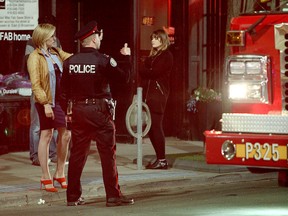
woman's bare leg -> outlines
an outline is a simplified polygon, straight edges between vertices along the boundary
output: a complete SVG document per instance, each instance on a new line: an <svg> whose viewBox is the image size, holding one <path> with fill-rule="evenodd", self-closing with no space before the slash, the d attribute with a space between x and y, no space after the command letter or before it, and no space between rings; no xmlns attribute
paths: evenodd
<svg viewBox="0 0 288 216"><path fill-rule="evenodd" d="M70 143L71 136L71 132L65 128L58 128L57 149L57 157L58 159L57 164L56 171L54 175L54 178L61 178L65 177L65 165L68 153L69 141Z"/></svg>
<svg viewBox="0 0 288 216"><path fill-rule="evenodd" d="M38 156L42 172L42 174L41 179L44 180L51 179L51 177L48 164L49 152L49 147L53 132L53 129L49 129L45 130L41 130L39 142L38 151ZM47 187L50 187L48 184ZM52 184L51 186L53 186Z"/></svg>

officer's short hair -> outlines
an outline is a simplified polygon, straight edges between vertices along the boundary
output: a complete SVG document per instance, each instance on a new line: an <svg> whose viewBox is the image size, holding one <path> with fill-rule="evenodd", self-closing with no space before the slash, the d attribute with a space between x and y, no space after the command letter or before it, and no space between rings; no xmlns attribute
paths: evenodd
<svg viewBox="0 0 288 216"><path fill-rule="evenodd" d="M90 45L89 44L91 41L95 36L95 34L93 34L89 36L81 41L81 45L84 46Z"/></svg>

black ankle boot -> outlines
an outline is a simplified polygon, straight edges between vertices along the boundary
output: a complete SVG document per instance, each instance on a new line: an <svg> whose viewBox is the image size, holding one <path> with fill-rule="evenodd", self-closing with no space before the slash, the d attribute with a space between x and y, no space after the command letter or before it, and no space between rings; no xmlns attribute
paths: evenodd
<svg viewBox="0 0 288 216"><path fill-rule="evenodd" d="M162 160L157 159L154 163L150 164L149 163L146 167L146 169L168 169L168 163L166 159L162 159Z"/></svg>

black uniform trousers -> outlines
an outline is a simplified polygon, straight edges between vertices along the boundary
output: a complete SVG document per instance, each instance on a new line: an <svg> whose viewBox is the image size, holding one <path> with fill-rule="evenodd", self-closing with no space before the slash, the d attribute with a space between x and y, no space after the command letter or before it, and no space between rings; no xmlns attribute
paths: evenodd
<svg viewBox="0 0 288 216"><path fill-rule="evenodd" d="M90 148L91 140L95 140L101 161L103 180L106 193L106 198L116 197L120 197L120 189L118 181L118 173L116 165L116 151L115 130L115 126L107 110L103 110L96 104L75 104L73 107L73 113L71 129L72 129L72 145L70 150L70 154L68 170L67 202L72 202L76 201L81 197L82 191L81 181L80 181L83 169L85 165Z"/></svg>

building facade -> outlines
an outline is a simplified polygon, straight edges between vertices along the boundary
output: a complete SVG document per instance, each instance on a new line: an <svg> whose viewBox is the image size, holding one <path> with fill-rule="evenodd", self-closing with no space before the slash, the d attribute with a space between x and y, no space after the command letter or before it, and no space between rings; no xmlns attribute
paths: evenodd
<svg viewBox="0 0 288 216"><path fill-rule="evenodd" d="M104 37L101 47L101 52L117 57L120 48L127 42L132 51L132 78L129 84L122 85L117 83L113 84L114 97L118 100L116 123L118 137L129 137L125 124L125 115L138 86L138 62L147 54L150 49L149 35L153 30L164 27L171 30L172 49L175 58L175 62L171 80L171 91L165 117L165 130L166 136L174 136L184 139L198 139L191 135L191 123L197 127L197 121L193 122L186 106L193 89L201 86L214 89L221 92L222 80L223 61L225 54L225 34L227 22L228 1L224 0L145 0L108 0L104 1L84 0L73 1L67 0L33 0L34 4L38 5L37 10L33 11L34 19L52 15L56 18L57 36L61 40L62 47L65 51L74 53L79 50L79 43L74 40L74 35L80 27L91 20L97 20L100 29L103 29ZM26 42L32 34L33 30L6 29L0 24L0 54L2 61L0 65L0 75L5 76L17 72L23 72L25 46ZM4 34L16 34L21 40L16 37L9 40L4 40ZM18 10L25 7L25 1L17 3ZM0 16L2 10L6 10L13 1L6 0L6 9L0 9ZM5 103L3 102L2 108L5 109ZM2 95L2 101L6 100Z"/></svg>

